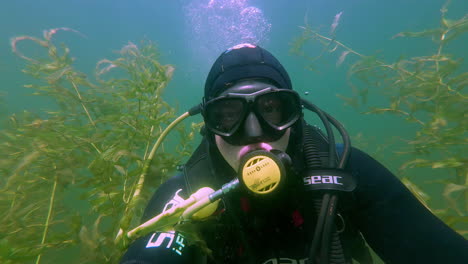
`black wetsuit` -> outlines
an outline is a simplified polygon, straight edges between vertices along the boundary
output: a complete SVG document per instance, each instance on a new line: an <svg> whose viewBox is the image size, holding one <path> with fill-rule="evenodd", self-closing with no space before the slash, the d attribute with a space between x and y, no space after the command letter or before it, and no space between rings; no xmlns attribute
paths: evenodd
<svg viewBox="0 0 468 264"><path fill-rule="evenodd" d="M157 263L245 263L276 264L289 263L306 264L316 217L312 209L310 195L294 188L271 200L259 200L247 195L241 191L231 194L222 201L218 211L211 218L200 224L200 229L208 248L212 250L210 257L204 257L198 247L190 244L187 238L178 233L153 233L140 238L131 245L122 259L123 264L138 263L142 264ZM355 249L356 238L361 233L373 250L387 263L468 263L468 242L427 210L393 174L378 162L358 149L353 147L347 167L357 179L358 185L352 197L344 197L340 198L342 220L346 223L342 237L347 258L358 258L362 248ZM181 198L185 199L200 187L209 186L216 189L230 180L232 176L219 157L211 157L206 139L198 148L186 166L184 173L179 174L164 183L153 196L147 207L142 220L147 220L176 204Z"/></svg>

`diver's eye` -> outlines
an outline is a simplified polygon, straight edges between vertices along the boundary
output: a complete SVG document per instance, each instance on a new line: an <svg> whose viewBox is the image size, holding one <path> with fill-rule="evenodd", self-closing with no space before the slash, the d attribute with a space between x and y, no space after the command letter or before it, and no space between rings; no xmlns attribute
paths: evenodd
<svg viewBox="0 0 468 264"><path fill-rule="evenodd" d="M257 110L264 119L269 122L276 125L277 124L281 123L282 119L282 103L280 99L276 96L274 95L266 95L259 99L257 103Z"/></svg>
<svg viewBox="0 0 468 264"><path fill-rule="evenodd" d="M209 106L208 113L207 122L209 122L211 126L225 133L228 132L238 125L241 120L244 108L244 104L241 100L233 99L223 99L210 104Z"/></svg>

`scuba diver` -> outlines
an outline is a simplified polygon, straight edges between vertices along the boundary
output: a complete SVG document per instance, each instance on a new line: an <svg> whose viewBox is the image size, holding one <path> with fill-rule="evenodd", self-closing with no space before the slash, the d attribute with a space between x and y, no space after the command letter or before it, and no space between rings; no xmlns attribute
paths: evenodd
<svg viewBox="0 0 468 264"><path fill-rule="evenodd" d="M257 45L240 44L223 52L214 63L206 79L203 102L189 111L193 115L201 112L205 124L202 130L202 141L180 172L161 185L151 199L144 212L142 223L186 200L201 187L208 187L217 190L234 182L237 188L223 196L205 219L197 221L187 227L198 230L197 235L189 235L178 229L166 231L156 230L133 241L120 262L124 264L177 263L255 263L263 264L350 263L374 263L368 245L386 263L468 263L468 242L425 208L392 173L377 161L359 149L350 146L349 138L341 123L311 103L303 99L294 91L288 73L273 55ZM317 114L325 129L309 125L303 117L306 109ZM334 131L339 131L343 143L336 143Z"/></svg>

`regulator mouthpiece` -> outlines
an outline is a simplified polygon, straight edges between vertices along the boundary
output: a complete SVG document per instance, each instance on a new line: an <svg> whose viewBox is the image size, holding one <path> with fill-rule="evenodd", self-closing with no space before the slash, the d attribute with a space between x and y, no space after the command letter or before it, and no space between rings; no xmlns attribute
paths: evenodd
<svg viewBox="0 0 468 264"><path fill-rule="evenodd" d="M258 195L268 195L278 190L285 181L285 162L288 163L289 156L285 153L277 150L273 151L261 150L255 150L244 155L241 160L239 170L238 169L240 183L251 193Z"/></svg>

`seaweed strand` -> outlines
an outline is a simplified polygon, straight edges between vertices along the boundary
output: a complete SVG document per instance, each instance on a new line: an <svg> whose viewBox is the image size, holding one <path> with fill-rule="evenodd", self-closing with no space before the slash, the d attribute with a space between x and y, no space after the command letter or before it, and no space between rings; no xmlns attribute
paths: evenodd
<svg viewBox="0 0 468 264"><path fill-rule="evenodd" d="M43 246L45 243L49 228L49 224L52 216L53 207L54 203L56 190L57 186L57 175L55 175L54 179L54 183L52 189L47 216L46 220L44 224L44 229L40 245ZM36 262L34 263L39 264L41 259L42 253L40 253L37 257Z"/></svg>

